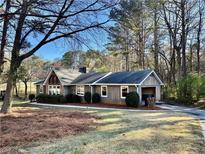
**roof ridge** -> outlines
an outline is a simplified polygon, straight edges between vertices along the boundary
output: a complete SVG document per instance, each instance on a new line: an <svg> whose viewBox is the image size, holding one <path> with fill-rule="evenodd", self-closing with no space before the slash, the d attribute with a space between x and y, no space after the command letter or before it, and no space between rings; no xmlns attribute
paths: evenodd
<svg viewBox="0 0 205 154"><path fill-rule="evenodd" d="M145 70L140 70L128 71L122 71L113 72L111 73L116 73L129 72L127 73L134 72L138 72L149 71L153 71L153 69L143 69Z"/></svg>
<svg viewBox="0 0 205 154"><path fill-rule="evenodd" d="M112 74L112 72L108 72L108 73L99 79L92 83L92 85L98 82L108 76Z"/></svg>

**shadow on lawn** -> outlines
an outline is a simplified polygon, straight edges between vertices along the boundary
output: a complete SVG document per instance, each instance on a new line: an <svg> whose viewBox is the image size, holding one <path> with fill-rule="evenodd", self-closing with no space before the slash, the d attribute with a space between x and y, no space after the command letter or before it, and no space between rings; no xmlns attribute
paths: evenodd
<svg viewBox="0 0 205 154"><path fill-rule="evenodd" d="M177 113L169 111L162 111L160 110L156 112L152 111L146 112L142 111L132 112L123 111L97 110L92 110L80 109L80 111L97 115L101 118L97 120L98 125L96 129L82 134L78 134L74 136L70 136L61 138L48 143L42 142L35 143L35 147L31 146L33 144L21 146L29 152L36 153L64 153L68 152L73 153L87 153L91 154L100 153L137 153L142 153L140 154L149 153L203 153L205 150L205 145L204 141L202 137L201 129L198 121L185 114ZM38 105L24 104L24 107L39 107ZM67 108L60 108L60 109L64 111L72 110ZM52 108L49 107L49 109L53 109L57 111L59 108Z"/></svg>
<svg viewBox="0 0 205 154"><path fill-rule="evenodd" d="M149 114L145 113L138 113L140 114L132 113L129 114L124 112L118 111L112 111L106 112L98 111L97 113L101 116L100 123L101 125L95 131L87 133L81 136L77 136L72 138L64 139L57 145L51 147L53 148L47 148L52 152L64 152L68 151L72 153L127 153L136 153L136 151L139 153L180 153L203 153L205 149L204 147L204 143L197 120L191 118L187 118L185 114L180 116L179 120L177 119L175 114L169 113L162 113L158 114L150 113ZM159 120L163 117L168 120ZM142 118L146 117L146 119ZM155 116L151 115L154 114Z"/></svg>

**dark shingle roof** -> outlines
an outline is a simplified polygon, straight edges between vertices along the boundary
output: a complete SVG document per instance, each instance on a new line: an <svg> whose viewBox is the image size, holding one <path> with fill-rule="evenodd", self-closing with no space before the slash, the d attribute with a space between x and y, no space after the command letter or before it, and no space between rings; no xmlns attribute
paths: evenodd
<svg viewBox="0 0 205 154"><path fill-rule="evenodd" d="M71 69L58 68L56 68L52 70L56 73L56 74L63 85L68 85L80 75L82 74L77 70Z"/></svg>
<svg viewBox="0 0 205 154"><path fill-rule="evenodd" d="M143 80L148 75L153 71L151 70L143 70L141 71L122 72L114 72L106 77L97 82L97 84L103 83L114 84L140 84Z"/></svg>
<svg viewBox="0 0 205 154"><path fill-rule="evenodd" d="M108 73L93 72L89 73L82 74L74 80L70 83L72 84L91 84L93 83L107 74Z"/></svg>
<svg viewBox="0 0 205 154"><path fill-rule="evenodd" d="M81 74L78 70L71 69L57 68L52 68L52 69L48 75L47 76L48 79L48 76L51 72L52 71L56 74L60 81L63 85L68 85ZM36 85L39 85L44 83L46 79L42 80L40 80L35 82Z"/></svg>
<svg viewBox="0 0 205 154"><path fill-rule="evenodd" d="M139 84L153 71L151 70L134 71L128 72L120 72L106 73L94 72L82 74L75 70L67 69L53 69L53 70L56 74L62 83L63 85L78 84L93 84L95 81L96 83L95 84ZM43 84L44 80L40 80L42 81L38 81L34 84Z"/></svg>
<svg viewBox="0 0 205 154"><path fill-rule="evenodd" d="M39 85L44 83L45 79L41 80L39 80L35 82L34 83L34 84Z"/></svg>

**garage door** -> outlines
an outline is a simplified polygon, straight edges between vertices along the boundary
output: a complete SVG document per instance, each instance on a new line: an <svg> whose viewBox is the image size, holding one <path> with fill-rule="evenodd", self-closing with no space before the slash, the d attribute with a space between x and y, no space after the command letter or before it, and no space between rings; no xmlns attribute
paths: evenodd
<svg viewBox="0 0 205 154"><path fill-rule="evenodd" d="M143 87L142 90L142 100L145 100L146 98L151 96L152 97L156 97L156 91L155 93L156 89L155 87Z"/></svg>

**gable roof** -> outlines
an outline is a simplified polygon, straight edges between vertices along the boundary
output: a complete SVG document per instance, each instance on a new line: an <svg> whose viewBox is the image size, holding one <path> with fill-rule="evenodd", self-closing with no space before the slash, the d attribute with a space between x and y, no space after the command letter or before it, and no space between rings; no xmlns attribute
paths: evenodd
<svg viewBox="0 0 205 154"><path fill-rule="evenodd" d="M62 85L88 85L100 85L104 84L117 85L141 85L149 76L153 74L155 78L159 81L160 85L163 85L163 83L158 76L153 70L129 71L131 72L111 72L107 73L95 72L85 73L81 73L76 70L72 69L57 68L53 68L50 72L45 80L38 81L34 84L38 85L43 84L44 86L52 73L53 72L56 74Z"/></svg>
<svg viewBox="0 0 205 154"><path fill-rule="evenodd" d="M53 72L54 72L60 81L61 84L64 85L68 85L75 79L80 75L82 74L76 70L72 69L56 68L52 68L52 69L49 73L43 84L47 84L46 83L52 73Z"/></svg>
<svg viewBox="0 0 205 154"><path fill-rule="evenodd" d="M102 78L107 74L109 73L94 72L90 72L92 73L88 73L82 74L76 78L76 79L71 82L71 84L92 84L98 80Z"/></svg>
<svg viewBox="0 0 205 154"><path fill-rule="evenodd" d="M164 84L160 78L159 77L153 69L150 73L151 74L149 74L141 81L139 85L143 84L143 83L149 76L153 74L154 77L159 81L160 85L164 85Z"/></svg>
<svg viewBox="0 0 205 154"><path fill-rule="evenodd" d="M163 85L162 81L159 78L156 73L152 70L140 70L142 71L138 71L122 72L116 72L112 73L109 75L103 78L95 83L96 85L105 84L127 84L127 85L131 84L136 85L141 85L152 73L159 82L161 86L162 85Z"/></svg>

